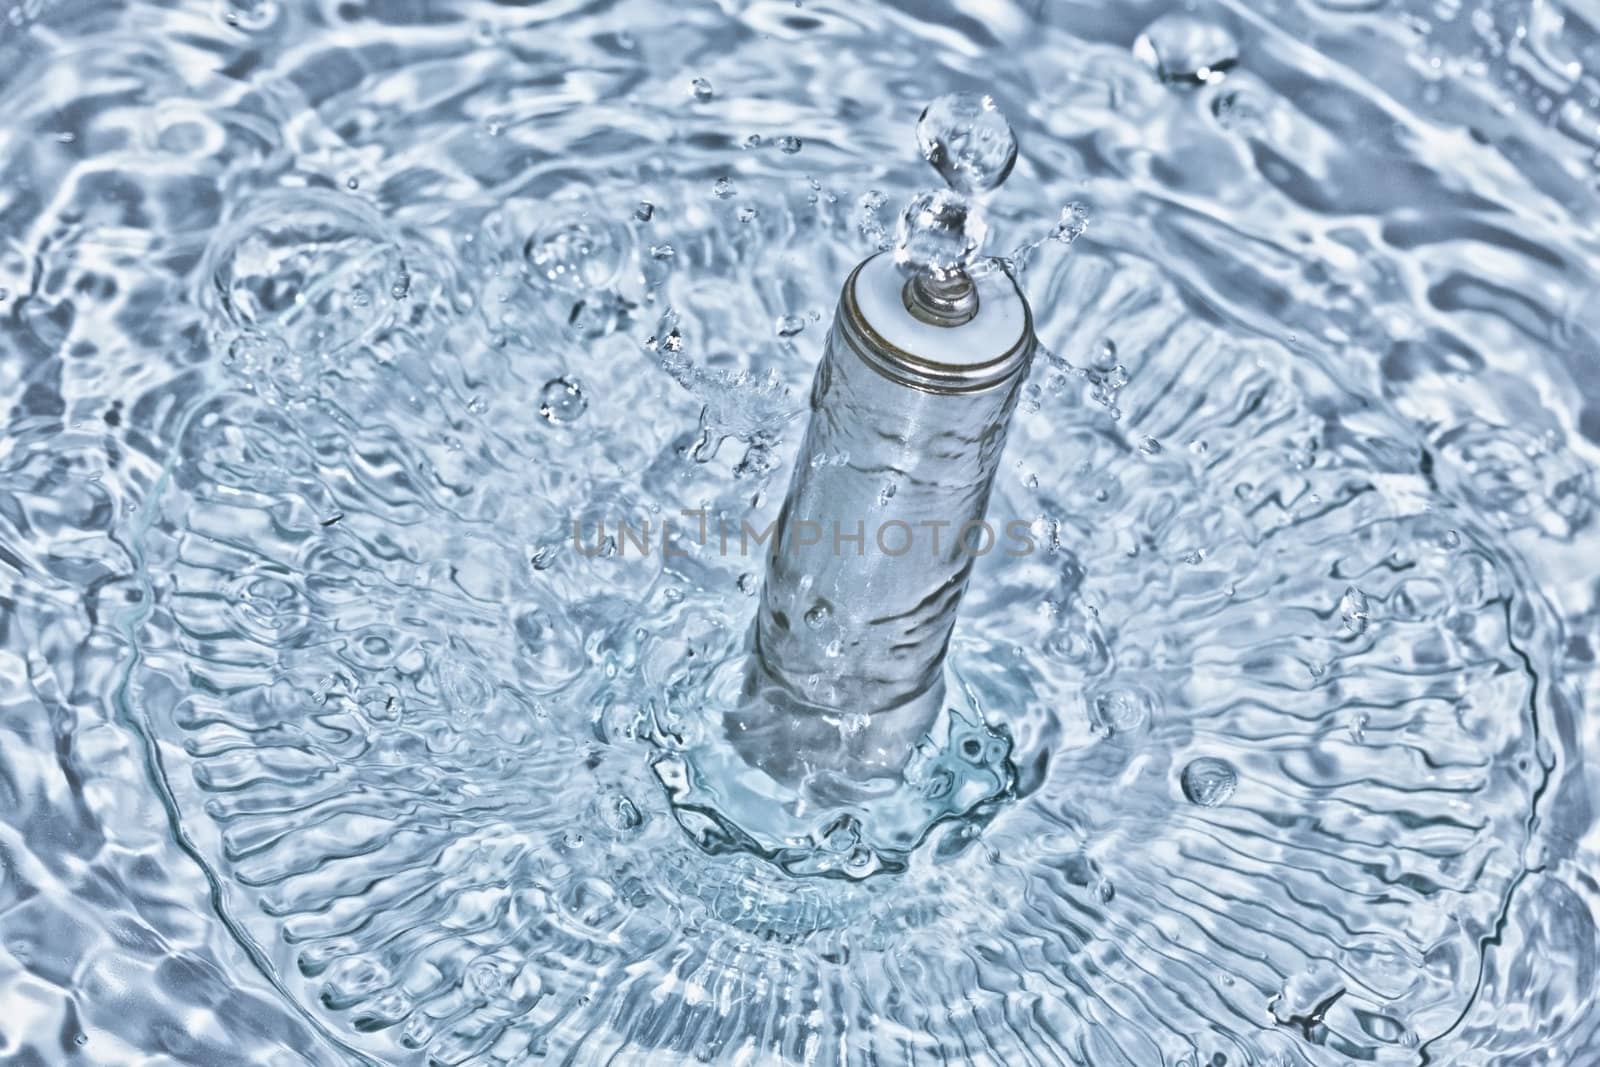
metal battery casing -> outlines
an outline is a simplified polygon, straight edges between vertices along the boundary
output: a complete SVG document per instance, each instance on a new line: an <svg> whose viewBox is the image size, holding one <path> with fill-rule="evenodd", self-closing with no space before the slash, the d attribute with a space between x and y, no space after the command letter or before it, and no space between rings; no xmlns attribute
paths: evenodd
<svg viewBox="0 0 1600 1067"><path fill-rule="evenodd" d="M1031 311L1012 277L999 269L978 282L980 307L972 321L948 329L918 321L899 300L903 279L881 256L861 263L847 279L813 384L808 425L771 547L755 635L755 657L764 685L783 691L786 706L877 716L914 706L919 718L936 711L942 695L942 662L974 562L981 554L1021 552L1024 543L1006 532L1014 517L996 517L983 532L989 498L1018 392L1036 348Z"/></svg>

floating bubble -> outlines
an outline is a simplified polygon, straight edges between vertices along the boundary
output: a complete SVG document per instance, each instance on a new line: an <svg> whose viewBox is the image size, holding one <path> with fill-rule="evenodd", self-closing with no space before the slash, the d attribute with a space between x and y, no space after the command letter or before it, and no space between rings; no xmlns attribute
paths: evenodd
<svg viewBox="0 0 1600 1067"><path fill-rule="evenodd" d="M714 184L712 192L717 199L726 200L736 195L736 190L731 178L724 176L718 178Z"/></svg>
<svg viewBox="0 0 1600 1067"><path fill-rule="evenodd" d="M778 138L776 143L781 151L786 154L795 154L802 150L802 142L800 138L792 135L785 135Z"/></svg>
<svg viewBox="0 0 1600 1067"><path fill-rule="evenodd" d="M1204 807L1216 807L1227 801L1234 793L1237 783L1237 773L1234 767L1226 761L1215 757L1202 757L1188 763L1181 775L1181 788L1186 798L1191 802Z"/></svg>
<svg viewBox="0 0 1600 1067"><path fill-rule="evenodd" d="M382 218L360 200L320 190L293 190L261 196L220 231L207 254L206 275L224 316L237 328L276 337L300 353L330 353L362 338L385 322L394 305L387 297L406 272L403 259Z"/></svg>
<svg viewBox="0 0 1600 1067"><path fill-rule="evenodd" d="M547 382L541 392L540 415L553 424L567 424L574 421L583 414L587 407L587 401L579 385L574 381L565 377L557 377Z"/></svg>
<svg viewBox="0 0 1600 1067"><path fill-rule="evenodd" d="M919 147L925 159L936 169L951 188L967 196L980 196L993 191L1009 176L1017 160L1018 148L1012 127L988 94L961 92L941 96L928 105L918 120L916 134Z"/></svg>
<svg viewBox="0 0 1600 1067"><path fill-rule="evenodd" d="M695 77L690 84L690 93L698 102L705 102L711 100L714 94L713 86L709 80L703 77Z"/></svg>
<svg viewBox="0 0 1600 1067"><path fill-rule="evenodd" d="M1239 49L1236 39L1228 30L1212 22L1185 13L1170 13L1151 22L1133 45L1133 53L1166 83L1192 86L1217 83L1238 63Z"/></svg>
<svg viewBox="0 0 1600 1067"><path fill-rule="evenodd" d="M906 273L928 273L940 279L966 269L980 249L986 234L986 225L965 196L951 189L923 192L912 199L900 218L894 252L896 264Z"/></svg>
<svg viewBox="0 0 1600 1067"><path fill-rule="evenodd" d="M524 244L524 256L530 272L534 278L564 292L575 293L605 287L615 280L620 270L624 252L625 239L604 221L588 218L568 218L549 223L539 228Z"/></svg>

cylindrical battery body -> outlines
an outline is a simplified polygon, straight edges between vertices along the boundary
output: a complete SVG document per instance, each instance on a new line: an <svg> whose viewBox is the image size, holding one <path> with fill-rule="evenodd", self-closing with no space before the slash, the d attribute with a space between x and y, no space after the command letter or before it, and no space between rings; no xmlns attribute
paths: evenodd
<svg viewBox="0 0 1600 1067"><path fill-rule="evenodd" d="M786 691L784 704L871 716L916 702L936 704L942 693L942 663L974 559L990 552L1019 554L1029 543L1018 522L985 514L1020 385L1035 348L1030 311L1010 275L998 269L977 280L978 312L969 322L943 327L912 315L902 298L904 280L886 255L858 265L845 284L812 389L810 420L771 545L755 637L755 662L766 685Z"/></svg>

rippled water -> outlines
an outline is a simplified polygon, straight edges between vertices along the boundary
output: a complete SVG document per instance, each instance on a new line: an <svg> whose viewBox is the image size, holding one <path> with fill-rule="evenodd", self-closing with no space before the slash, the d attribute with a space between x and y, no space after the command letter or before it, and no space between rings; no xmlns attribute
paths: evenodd
<svg viewBox="0 0 1600 1067"><path fill-rule="evenodd" d="M0 11L0 403L0 1060L10 1063L1124 1064L1128 1065L1577 1064L1600 1061L1596 690L1600 313L1595 304L1600 11L1577 0L1198 4L710 2L25 3ZM1022 276L1045 346L1015 423L993 510L1031 520L1048 551L980 566L956 633L951 674L1015 769L1005 802L925 843L903 873L852 879L791 877L755 856L704 853L675 818L652 763L696 742L704 698L753 618L762 561L689 546L686 558L577 552L571 528L698 508L763 524L777 512L837 286L930 178L912 131L926 101L953 88L991 91L1018 130L1023 157L990 212L991 248L1037 240L1071 200L1089 210L1082 239L1039 246Z"/></svg>

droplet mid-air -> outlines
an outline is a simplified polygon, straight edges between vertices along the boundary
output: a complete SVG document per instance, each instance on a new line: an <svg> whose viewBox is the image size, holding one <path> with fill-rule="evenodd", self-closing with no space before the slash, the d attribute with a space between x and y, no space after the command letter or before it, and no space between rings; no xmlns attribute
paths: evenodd
<svg viewBox="0 0 1600 1067"><path fill-rule="evenodd" d="M919 147L925 159L936 169L951 188L967 196L981 196L996 190L1010 174L1018 158L1018 145L1011 126L988 94L965 92L947 94L936 99L927 106L918 120L916 132Z"/></svg>
<svg viewBox="0 0 1600 1067"><path fill-rule="evenodd" d="M968 267L981 247L988 227L965 195L946 189L918 194L908 204L899 221L894 255L897 265L908 274L930 274L936 278L945 278Z"/></svg>

